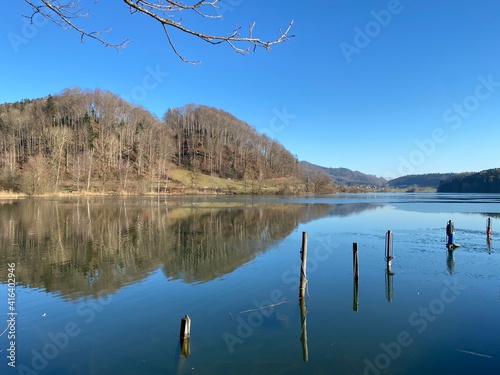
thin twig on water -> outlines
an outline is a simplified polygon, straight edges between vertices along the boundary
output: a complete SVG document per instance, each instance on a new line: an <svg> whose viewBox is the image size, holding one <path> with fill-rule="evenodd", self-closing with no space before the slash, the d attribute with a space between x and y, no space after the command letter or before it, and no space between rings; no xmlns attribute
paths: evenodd
<svg viewBox="0 0 500 375"><path fill-rule="evenodd" d="M280 305L282 304L291 302L295 300L296 299L290 299L292 300L283 301L275 304L259 307L261 308L247 310L239 312L241 313L239 314L247 313L255 311L257 311Z"/></svg>
<svg viewBox="0 0 500 375"><path fill-rule="evenodd" d="M478 356L488 358L492 358L491 356L483 354L473 352L464 350L456 349L455 350L457 351L469 354Z"/></svg>

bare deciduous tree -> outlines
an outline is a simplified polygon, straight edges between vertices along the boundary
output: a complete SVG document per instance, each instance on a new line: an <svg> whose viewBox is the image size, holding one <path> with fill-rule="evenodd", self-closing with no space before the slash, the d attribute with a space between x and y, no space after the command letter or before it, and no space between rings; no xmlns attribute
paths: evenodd
<svg viewBox="0 0 500 375"><path fill-rule="evenodd" d="M294 36L289 33L294 21L291 21L285 30L280 29L279 34L275 39L265 40L254 36L255 21L250 25L246 36L241 36L241 27L237 27L226 35L217 35L206 33L192 27L185 26L182 21L182 14L189 13L203 19L216 19L222 16L217 12L220 0L190 0L186 2L179 0L158 0L154 1L136 0L122 0L129 8L131 14L137 13L148 16L162 27L173 52L185 62L196 64L200 62L186 59L176 48L169 31L175 29L214 45L226 43L236 52L242 54L248 53L251 49L256 50L259 46L268 50L274 45L281 43ZM106 46L116 48L123 48L129 43L128 39L116 44L110 42L102 35L110 31L89 31L77 21L89 16L89 11L80 5L80 0L73 1L67 0L25 0L31 7L32 11L31 18L38 14L63 28L70 28L78 32L82 41L87 37L98 41ZM93 1L94 6L98 6L98 1Z"/></svg>
<svg viewBox="0 0 500 375"><path fill-rule="evenodd" d="M52 127L49 131L50 143L51 149L52 161L54 165L55 181L55 185L56 191L59 187L60 178L61 172L61 166L63 162L64 154L68 143L71 137L71 133L69 129L64 127Z"/></svg>
<svg viewBox="0 0 500 375"><path fill-rule="evenodd" d="M53 182L50 178L50 164L46 158L41 155L36 155L38 156L30 157L24 168L23 174L20 182L21 186L21 191L29 195L43 194L52 191Z"/></svg>

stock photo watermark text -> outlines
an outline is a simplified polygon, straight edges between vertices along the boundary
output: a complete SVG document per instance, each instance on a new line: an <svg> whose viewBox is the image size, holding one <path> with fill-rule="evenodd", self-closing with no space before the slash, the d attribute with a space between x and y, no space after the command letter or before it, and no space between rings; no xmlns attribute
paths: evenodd
<svg viewBox="0 0 500 375"><path fill-rule="evenodd" d="M431 323L435 322L439 316L445 312L446 306L454 302L466 288L466 286L460 285L456 279L453 283L448 280L444 280L445 287L441 290L439 297L433 299L425 306L421 306L409 316L408 321L409 326L412 327L417 334L422 334L427 330ZM365 366L363 375L379 375L391 365L392 361L396 360L403 353L403 349L411 346L414 342L415 333L410 330L403 330L397 334L395 340L388 343L380 342L381 352L372 360L365 358L364 362Z"/></svg>

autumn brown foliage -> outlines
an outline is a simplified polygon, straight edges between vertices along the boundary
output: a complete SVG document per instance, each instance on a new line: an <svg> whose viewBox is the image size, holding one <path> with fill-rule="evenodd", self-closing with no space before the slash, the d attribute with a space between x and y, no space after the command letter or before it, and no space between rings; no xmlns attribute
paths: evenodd
<svg viewBox="0 0 500 375"><path fill-rule="evenodd" d="M0 189L20 191L30 194L63 191L86 191L131 193L166 192L172 169L178 168L222 178L244 181L261 182L269 179L292 178L296 181L302 178L298 160L277 141L256 132L253 127L224 111L203 105L189 105L179 108L169 109L161 120L143 108L134 105L107 91L99 90L92 91L73 88L54 96L0 105Z"/></svg>

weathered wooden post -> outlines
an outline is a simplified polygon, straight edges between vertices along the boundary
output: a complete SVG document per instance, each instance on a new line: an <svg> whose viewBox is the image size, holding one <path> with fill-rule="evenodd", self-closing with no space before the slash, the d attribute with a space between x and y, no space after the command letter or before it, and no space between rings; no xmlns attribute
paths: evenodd
<svg viewBox="0 0 500 375"><path fill-rule="evenodd" d="M307 281L306 271L307 261L307 232L303 232L302 240L301 257L301 267L300 282L299 297L300 299L304 298Z"/></svg>
<svg viewBox="0 0 500 375"><path fill-rule="evenodd" d="M353 269L354 279L358 281L359 273L358 254L358 245L357 243L353 243Z"/></svg>
<svg viewBox="0 0 500 375"><path fill-rule="evenodd" d="M358 245L357 243L353 243L353 311L357 312L359 307L359 273L358 252Z"/></svg>
<svg viewBox="0 0 500 375"><path fill-rule="evenodd" d="M486 230L487 238L490 239L491 239L492 232L491 221L492 221L491 218L488 218L486 224Z"/></svg>
<svg viewBox="0 0 500 375"><path fill-rule="evenodd" d="M187 315L181 319L180 336L181 339L189 338L190 336L190 332L191 320L189 316Z"/></svg>
<svg viewBox="0 0 500 375"><path fill-rule="evenodd" d="M391 230L388 230L386 234L385 251L385 258L387 266L386 273L386 295L389 302L392 302L393 298L393 278L394 274L391 269L392 260L394 259L393 246L393 234Z"/></svg>
<svg viewBox="0 0 500 375"><path fill-rule="evenodd" d="M387 234L386 235L386 248L385 259L387 263L387 268L389 272L391 269L391 262L393 258L394 260L393 247L393 234L391 230L388 230Z"/></svg>
<svg viewBox="0 0 500 375"><path fill-rule="evenodd" d="M301 298L300 300L300 304L301 326L301 339L303 355L303 359L306 363L308 360L308 354L307 333L307 322L306 320L307 308L305 304L305 299Z"/></svg>
<svg viewBox="0 0 500 375"><path fill-rule="evenodd" d="M181 319L180 335L181 347L181 353L186 357L188 357L190 353L190 333L191 321L190 317L186 314L184 318Z"/></svg>
<svg viewBox="0 0 500 375"><path fill-rule="evenodd" d="M307 284L307 276L306 272L307 262L307 232L303 232L302 240L301 257L301 263L300 286L299 293L301 321L301 338L303 353L303 360L307 362L308 360L307 328L306 319L306 315L307 311L304 297Z"/></svg>

